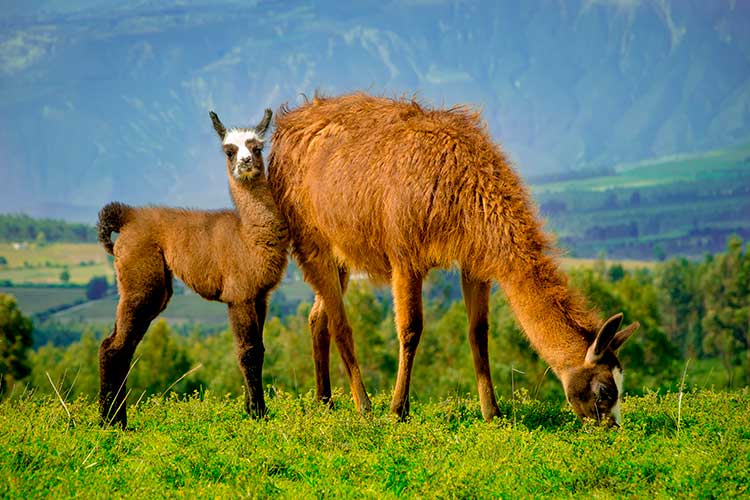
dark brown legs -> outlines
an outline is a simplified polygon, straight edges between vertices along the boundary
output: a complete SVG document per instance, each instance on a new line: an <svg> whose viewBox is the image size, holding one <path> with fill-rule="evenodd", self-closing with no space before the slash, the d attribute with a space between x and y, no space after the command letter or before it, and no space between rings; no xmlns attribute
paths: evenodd
<svg viewBox="0 0 750 500"><path fill-rule="evenodd" d="M262 338L263 328L263 322L266 312L266 296L246 303L231 304L228 306L230 323L233 331L239 364L245 381L245 408L248 414L255 418L261 418L265 416L266 410L263 391L262 368L265 351Z"/></svg>
<svg viewBox="0 0 750 500"><path fill-rule="evenodd" d="M488 319L490 287L490 282L473 281L466 273L462 271L462 287L469 323L468 335L473 357L482 414L485 420L489 421L494 417L500 415L494 392L494 388L491 379L488 351L488 332L489 328Z"/></svg>
<svg viewBox="0 0 750 500"><path fill-rule="evenodd" d="M330 363L330 334L328 330L328 318L323 307L323 302L319 295L316 294L314 302L308 318L311 333L316 382L316 396L317 400L327 404L330 400L331 396L331 388L329 367Z"/></svg>
<svg viewBox="0 0 750 500"><path fill-rule="evenodd" d="M150 323L166 306L172 294L171 275L162 272L147 283L152 287L136 294L129 292L121 281L120 286L121 297L118 304L116 322L112 334L101 342L99 353L99 367L100 381L99 402L101 425L120 425L123 429L127 426L126 403L126 381L135 349L143 337ZM143 282L137 284L143 287Z"/></svg>
<svg viewBox="0 0 750 500"><path fill-rule="evenodd" d="M346 282L345 275L342 279L342 271L334 263L332 259L317 254L316 258L300 263L307 279L316 293L315 303L309 317L311 329L316 370L317 394L319 399L325 401L329 399L331 394L329 373L328 369L330 337L332 333L347 373L353 398L358 411L363 414L370 413L371 403L366 392L355 353L351 327L348 322L343 303L343 292Z"/></svg>
<svg viewBox="0 0 750 500"><path fill-rule="evenodd" d="M328 317L323 306L323 298L317 293L308 318L312 338L316 380L316 396L318 400L324 403L329 403L331 396L331 392L330 373L329 369L330 363L330 333L328 327ZM348 283L348 270L341 268L339 270L339 280L342 296L345 291Z"/></svg>
<svg viewBox="0 0 750 500"><path fill-rule="evenodd" d="M411 272L394 269L392 279L392 289L394 301L396 327L400 343L398 374L391 407L393 413L403 420L409 415L409 393L411 373L416 352L421 337L423 326L422 299L422 276Z"/></svg>

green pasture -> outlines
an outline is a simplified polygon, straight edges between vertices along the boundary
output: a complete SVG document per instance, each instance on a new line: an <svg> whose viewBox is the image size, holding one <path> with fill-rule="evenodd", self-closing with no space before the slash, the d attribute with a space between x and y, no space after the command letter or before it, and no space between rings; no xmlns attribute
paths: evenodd
<svg viewBox="0 0 750 500"><path fill-rule="evenodd" d="M437 402L413 404L411 420L400 424L390 415L388 395L376 396L372 416L359 417L347 396L337 393L333 410L314 401L311 395L295 396L272 390L268 394L269 417L258 422L243 415L241 399L202 393L185 399L153 397L129 408L129 431L99 428L95 404L84 399L68 400L26 394L0 404L0 498L239 498L548 498L746 498L750 492L750 394L747 390L732 393L704 391L626 398L623 404L624 423L620 429L607 429L579 422L568 408L519 397L499 400L505 417L489 423L481 421L477 402L472 397L456 397Z"/></svg>
<svg viewBox="0 0 750 500"><path fill-rule="evenodd" d="M107 256L100 244L86 243L53 243L41 245L34 243L24 244L0 243L0 256L6 257L7 265L0 265L0 281L9 281L15 284L57 284L62 282L60 276L64 269L68 270L70 277L69 283L82 285L87 283L95 276L106 276L110 282L114 282L114 273L113 268L107 260Z"/></svg>
<svg viewBox="0 0 750 500"><path fill-rule="evenodd" d="M23 267L25 263L35 266L43 266L47 263L62 266L66 265L71 266L80 265L84 263L107 264L106 254L101 245L94 243L54 243L39 245L35 243L21 244L20 248L15 248L13 243L0 243L0 255L6 257L9 269Z"/></svg>
<svg viewBox="0 0 750 500"><path fill-rule="evenodd" d="M194 294L178 295L173 296L167 308L160 316L172 323L198 322L206 324L222 324L227 322L227 313L225 304L205 300ZM117 297L109 297L104 299L89 302L54 314L51 318L60 321L109 323L114 321L117 304Z"/></svg>
<svg viewBox="0 0 750 500"><path fill-rule="evenodd" d="M86 301L86 296L85 289L80 287L72 288L48 287L0 287L0 294L9 294L15 296L21 310L25 315L30 316L62 305L73 304L79 301Z"/></svg>

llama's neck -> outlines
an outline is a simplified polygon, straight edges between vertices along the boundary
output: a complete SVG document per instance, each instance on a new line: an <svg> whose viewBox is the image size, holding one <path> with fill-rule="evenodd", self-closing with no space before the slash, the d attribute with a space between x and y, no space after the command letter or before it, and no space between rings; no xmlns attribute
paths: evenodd
<svg viewBox="0 0 750 500"><path fill-rule="evenodd" d="M594 313L587 308L581 295L568 287L567 278L552 259L541 255L529 262L525 269L504 276L501 282L510 305L533 347L559 377L565 370L583 364L587 350L593 338L598 319Z"/></svg>
<svg viewBox="0 0 750 500"><path fill-rule="evenodd" d="M231 196L239 216L242 227L249 229L266 228L273 232L277 230L277 223L281 220L265 176L260 175L250 180L237 180L230 177L229 186Z"/></svg>

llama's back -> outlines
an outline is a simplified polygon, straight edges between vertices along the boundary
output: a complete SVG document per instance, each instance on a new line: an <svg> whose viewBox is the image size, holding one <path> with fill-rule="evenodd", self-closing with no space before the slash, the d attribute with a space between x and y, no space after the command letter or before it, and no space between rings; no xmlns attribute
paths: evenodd
<svg viewBox="0 0 750 500"><path fill-rule="evenodd" d="M330 246L335 254L352 267L365 270L375 277L388 278L392 262L396 261L422 271L434 266L446 267L456 262L480 279L491 279L517 259L527 259L531 253L540 253L547 244L534 215L527 192L497 146L493 144L478 115L464 108L429 110L410 100L395 100L355 94L335 98L314 100L292 111L278 113L268 174L280 207L288 219L297 244L312 246ZM306 247L304 253L317 250Z"/></svg>

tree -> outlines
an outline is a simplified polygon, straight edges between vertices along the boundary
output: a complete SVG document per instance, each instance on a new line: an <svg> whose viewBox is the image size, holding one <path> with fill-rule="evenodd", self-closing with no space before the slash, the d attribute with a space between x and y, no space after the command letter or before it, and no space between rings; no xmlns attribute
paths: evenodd
<svg viewBox="0 0 750 500"><path fill-rule="evenodd" d="M106 277L102 276L94 276L88 283L86 289L86 295L89 300L96 300L104 297L108 289L108 283Z"/></svg>
<svg viewBox="0 0 750 500"><path fill-rule="evenodd" d="M660 306L664 322L664 326L669 337L681 350L683 357L698 358L703 354L701 343L702 334L701 320L705 314L700 282L701 272L706 265L692 263L684 258L670 260L659 266L657 274L657 283L660 299Z"/></svg>
<svg viewBox="0 0 750 500"><path fill-rule="evenodd" d="M708 353L716 355L720 359L728 377L728 385L733 386L734 367L742 365L742 356L744 352L746 367L745 377L750 383L750 359L748 359L750 343L750 252L744 251L742 239L733 236L728 243L726 253L717 256L708 265L702 277L702 285L706 314L701 323L704 331L703 346Z"/></svg>
<svg viewBox="0 0 750 500"><path fill-rule="evenodd" d="M42 231L38 231L35 238L35 241L38 246L41 247L45 246L47 242L46 234Z"/></svg>
<svg viewBox="0 0 750 500"><path fill-rule="evenodd" d="M143 391L147 394L161 394L169 389L179 393L188 393L197 388L192 377L188 377L175 384L178 380L190 370L192 363L183 342L177 339L164 319L158 319L149 329L136 351L133 361L134 365L128 380L128 390L132 390L136 395Z"/></svg>
<svg viewBox="0 0 750 500"><path fill-rule="evenodd" d="M608 268L607 273L609 279L612 283L616 283L621 280L625 277L625 270L621 264L617 263Z"/></svg>
<svg viewBox="0 0 750 500"><path fill-rule="evenodd" d="M98 363L98 349L101 337L108 332L95 330L90 326L85 326L79 335L79 339L66 347L56 346L49 343L32 352L29 359L31 368L30 384L38 391L54 395L55 387L66 401L80 395L85 395L92 399L97 396L99 384Z"/></svg>
<svg viewBox="0 0 750 500"><path fill-rule="evenodd" d="M31 372L27 356L32 344L32 321L21 313L13 296L5 294L0 294L0 395L16 382L26 377Z"/></svg>
<svg viewBox="0 0 750 500"><path fill-rule="evenodd" d="M68 269L66 268L60 273L59 278L63 283L67 284L70 280L70 273Z"/></svg>
<svg viewBox="0 0 750 500"><path fill-rule="evenodd" d="M5 256L0 256L0 265L4 266L8 264L7 260Z"/></svg>

